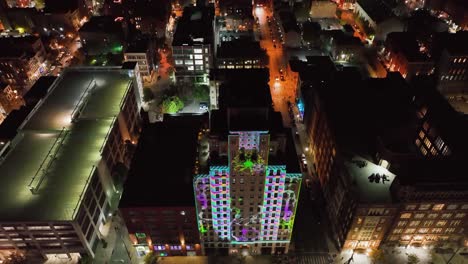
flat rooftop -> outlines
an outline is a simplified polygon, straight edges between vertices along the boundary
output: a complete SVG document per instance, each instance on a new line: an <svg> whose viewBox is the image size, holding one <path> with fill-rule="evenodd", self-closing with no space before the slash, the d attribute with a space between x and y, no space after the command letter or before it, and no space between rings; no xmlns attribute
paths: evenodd
<svg viewBox="0 0 468 264"><path fill-rule="evenodd" d="M122 197L119 206L120 208L139 207L161 207L184 206L195 206L193 186L193 180L195 160L197 155L197 138L199 130L206 125L208 121L208 115L195 116L191 115L172 116L166 115L164 118L164 122L148 125L144 128L135 154L129 171L128 178L125 183Z"/></svg>
<svg viewBox="0 0 468 264"><path fill-rule="evenodd" d="M396 175L390 172L386 169L380 166L375 164L368 160L356 155L351 160L345 161L345 165L351 178L351 181L356 192L358 193L360 202L367 203L388 203L392 202L392 198L390 190L390 187ZM385 175L385 181L381 180L383 175Z"/></svg>
<svg viewBox="0 0 468 264"><path fill-rule="evenodd" d="M101 159L102 147L107 140L108 135L122 106L123 99L127 94L133 78L129 76L128 72L118 68L102 67L101 69L91 68L69 68L54 82L45 98L28 117L13 141L12 148L4 157L4 161L0 163L0 222L15 221L65 221L73 219L81 201L82 195L96 166ZM72 123L72 113L77 113ZM30 186L36 190L33 195Z"/></svg>

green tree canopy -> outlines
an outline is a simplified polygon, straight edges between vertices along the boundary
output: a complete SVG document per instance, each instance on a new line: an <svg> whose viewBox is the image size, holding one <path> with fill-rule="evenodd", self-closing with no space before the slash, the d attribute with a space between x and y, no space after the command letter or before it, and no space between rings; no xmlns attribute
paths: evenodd
<svg viewBox="0 0 468 264"><path fill-rule="evenodd" d="M167 113L172 114L176 113L181 110L184 106L184 104L181 99L177 96L173 96L166 98L162 103L162 109L163 113Z"/></svg>
<svg viewBox="0 0 468 264"><path fill-rule="evenodd" d="M193 97L199 100L200 101L208 101L209 99L209 86L205 85L196 85L193 92Z"/></svg>

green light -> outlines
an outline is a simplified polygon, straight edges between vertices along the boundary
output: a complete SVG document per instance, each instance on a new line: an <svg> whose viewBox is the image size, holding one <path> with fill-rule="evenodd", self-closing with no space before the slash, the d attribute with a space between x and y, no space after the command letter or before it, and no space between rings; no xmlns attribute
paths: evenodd
<svg viewBox="0 0 468 264"><path fill-rule="evenodd" d="M207 231L207 230L201 223L199 226L200 233L206 233Z"/></svg>
<svg viewBox="0 0 468 264"><path fill-rule="evenodd" d="M90 64L93 65L97 63L97 59L92 59L94 60L91 60Z"/></svg>
<svg viewBox="0 0 468 264"><path fill-rule="evenodd" d="M244 168L247 169L252 169L252 168L254 164L251 160L252 159L247 159L243 164Z"/></svg>
<svg viewBox="0 0 468 264"><path fill-rule="evenodd" d="M135 233L135 236L138 238L146 238L146 234L144 233Z"/></svg>
<svg viewBox="0 0 468 264"><path fill-rule="evenodd" d="M16 30L21 34L23 34L25 31L25 29L21 27L16 28Z"/></svg>
<svg viewBox="0 0 468 264"><path fill-rule="evenodd" d="M119 46L114 46L112 49L112 51L118 53L122 52L123 48L123 46L121 45L117 45Z"/></svg>

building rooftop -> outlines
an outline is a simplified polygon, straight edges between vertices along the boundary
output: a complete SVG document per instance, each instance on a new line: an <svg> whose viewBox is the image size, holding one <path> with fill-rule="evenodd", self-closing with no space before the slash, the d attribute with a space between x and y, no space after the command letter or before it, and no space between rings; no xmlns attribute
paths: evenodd
<svg viewBox="0 0 468 264"><path fill-rule="evenodd" d="M298 24L295 16L294 13L293 13L289 11L281 11L280 13L279 11L280 20L281 22L285 33L287 33L291 31L296 31L294 32L300 33L301 31Z"/></svg>
<svg viewBox="0 0 468 264"><path fill-rule="evenodd" d="M17 36L0 37L0 58L5 58L18 57L24 54L28 54L33 52L32 45L38 41L40 37L30 36L26 36L16 37Z"/></svg>
<svg viewBox="0 0 468 264"><path fill-rule="evenodd" d="M459 172L465 171L466 165L468 161L467 157L453 157L449 158L445 157L441 159L422 159L412 160L401 165L394 170L399 176L397 179L399 186L410 186L416 190L427 191L433 191L437 192L450 190L453 191L466 191L468 188L468 180L465 174Z"/></svg>
<svg viewBox="0 0 468 264"><path fill-rule="evenodd" d="M44 12L47 13L63 13L72 12L77 9L78 9L78 0L70 0L66 1L54 0L45 0L45 7Z"/></svg>
<svg viewBox="0 0 468 264"><path fill-rule="evenodd" d="M349 160L345 161L345 166L350 176L352 188L357 194L361 203L391 203L392 199L390 187L396 175L390 172L386 169L360 156L356 155Z"/></svg>
<svg viewBox="0 0 468 264"><path fill-rule="evenodd" d="M385 42L387 48L391 49L391 51L396 53L400 53L410 62L419 62L431 60L429 55L428 52L423 52L424 48L420 46L418 40L418 36L412 32L392 32L387 35L386 44Z"/></svg>
<svg viewBox="0 0 468 264"><path fill-rule="evenodd" d="M439 58L440 54L445 48L451 56L464 55L464 56L468 55L468 45L465 44L468 43L468 31L459 31L455 34L446 32L438 33L434 35L432 53L435 58Z"/></svg>
<svg viewBox="0 0 468 264"><path fill-rule="evenodd" d="M213 25L214 15L214 8L210 6L211 7L198 7L191 6L184 8L183 15L179 20L174 34L172 46L192 45L196 43L205 44L212 44L214 37Z"/></svg>
<svg viewBox="0 0 468 264"><path fill-rule="evenodd" d="M125 53L147 53L150 47L150 41L146 39L138 39L140 40L136 40L130 43L125 51Z"/></svg>
<svg viewBox="0 0 468 264"><path fill-rule="evenodd" d="M219 103L219 109L211 112L210 128L213 133L223 136L227 135L230 131L268 131L273 134L279 132L283 132L284 128L282 124L281 113L273 111L270 90L268 85L269 75L268 69L237 69L235 70L217 70L215 79L222 82L220 86Z"/></svg>
<svg viewBox="0 0 468 264"><path fill-rule="evenodd" d="M94 32L115 33L123 33L123 30L121 22L115 21L115 18L111 16L92 16L79 30L79 32Z"/></svg>
<svg viewBox="0 0 468 264"><path fill-rule="evenodd" d="M247 58L261 58L266 57L266 50L262 49L258 41L253 41L247 38L242 38L229 41L221 42L221 44L218 48L217 53L217 59L228 58L240 58L238 59Z"/></svg>
<svg viewBox="0 0 468 264"><path fill-rule="evenodd" d="M0 165L0 185L3 189L0 193L0 221L65 221L74 219L90 177L101 158L102 148L107 140L108 133L113 126L122 106L123 101L133 80L129 71L108 67L100 68L67 68L53 84L44 100L39 103L20 128L19 132L13 141L11 149L8 153L3 153L2 161Z"/></svg>
<svg viewBox="0 0 468 264"><path fill-rule="evenodd" d="M195 206L193 191L193 173L197 151L197 136L201 128L205 126L208 121L207 115L197 116L170 116L168 115L164 117L164 122L147 125L143 130L129 173L127 181L125 182L123 195L120 202L119 208L133 207L184 206Z"/></svg>
<svg viewBox="0 0 468 264"><path fill-rule="evenodd" d="M23 122L39 101L46 95L49 88L55 80L57 78L53 76L41 76L23 97L26 104L17 110L13 110L7 117L0 126L0 141L6 142L12 140L16 135L18 129Z"/></svg>
<svg viewBox="0 0 468 264"><path fill-rule="evenodd" d="M394 15L392 9L396 7L397 3L396 4L396 0L356 0L359 4L371 18L375 23L379 23L389 18L394 17Z"/></svg>

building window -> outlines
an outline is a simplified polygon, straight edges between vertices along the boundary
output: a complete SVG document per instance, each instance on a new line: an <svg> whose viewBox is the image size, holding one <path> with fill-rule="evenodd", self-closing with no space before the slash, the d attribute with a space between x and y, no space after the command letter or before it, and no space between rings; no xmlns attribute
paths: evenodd
<svg viewBox="0 0 468 264"><path fill-rule="evenodd" d="M198 54L197 53L199 54L202 53L202 49L194 49L194 53Z"/></svg>
<svg viewBox="0 0 468 264"><path fill-rule="evenodd" d="M408 219L411 218L411 213L403 213L400 218L404 219Z"/></svg>
<svg viewBox="0 0 468 264"><path fill-rule="evenodd" d="M419 210L428 210L431 206L431 204L423 204L419 206Z"/></svg>
<svg viewBox="0 0 468 264"><path fill-rule="evenodd" d="M435 211L442 210L444 206L444 205L445 204L435 204L432 209L433 210L437 210Z"/></svg>

